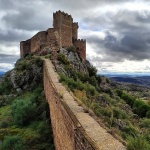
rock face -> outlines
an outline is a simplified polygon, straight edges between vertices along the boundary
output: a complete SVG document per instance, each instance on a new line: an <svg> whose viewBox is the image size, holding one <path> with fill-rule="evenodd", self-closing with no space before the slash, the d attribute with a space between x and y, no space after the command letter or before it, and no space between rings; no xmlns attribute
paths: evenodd
<svg viewBox="0 0 150 150"><path fill-rule="evenodd" d="M60 54L63 54L73 67L77 72L81 72L85 74L86 73L88 73L88 68L86 67L90 66L90 64L87 60L83 61L82 60L79 56L77 52L69 51L63 48L62 47L59 51Z"/></svg>
<svg viewBox="0 0 150 150"><path fill-rule="evenodd" d="M43 61L39 58L32 58L31 60L25 59L21 60L23 59L17 61L15 67L15 69L6 73L7 78L9 78L11 86L12 86L12 90L14 90L21 94L22 90L27 90L31 89L35 87L37 83L41 82L43 77L42 64ZM5 82L5 80L0 81L3 82Z"/></svg>

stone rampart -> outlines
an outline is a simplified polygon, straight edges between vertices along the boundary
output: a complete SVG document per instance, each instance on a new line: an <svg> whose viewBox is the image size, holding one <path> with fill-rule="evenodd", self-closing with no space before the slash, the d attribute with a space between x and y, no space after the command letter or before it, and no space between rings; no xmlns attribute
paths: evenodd
<svg viewBox="0 0 150 150"><path fill-rule="evenodd" d="M44 63L44 89L47 101L48 101L50 109L50 113L55 144L56 150L125 150L126 148L117 140L104 129L87 113L85 113L84 109L80 106L78 104L73 97L65 88L60 82L59 84L59 78L50 60L45 60Z"/></svg>

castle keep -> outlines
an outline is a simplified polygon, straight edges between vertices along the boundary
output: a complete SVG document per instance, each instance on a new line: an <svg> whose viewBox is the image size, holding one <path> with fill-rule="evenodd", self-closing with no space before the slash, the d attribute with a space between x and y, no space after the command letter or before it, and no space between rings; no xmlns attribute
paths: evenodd
<svg viewBox="0 0 150 150"><path fill-rule="evenodd" d="M82 59L83 60L87 59L86 58L86 41L82 39L78 39L78 27L79 27L77 22L73 22L73 20L72 16L67 14L68 13L61 12L60 10L53 13L53 28L49 28L47 31L43 31L39 32L30 39L23 41L20 42L20 53L21 57L23 57L28 54L31 53L41 53L45 51L47 50L45 49L51 49L52 51L56 51L60 49L61 48L70 48L68 47L73 46L77 49L76 50Z"/></svg>

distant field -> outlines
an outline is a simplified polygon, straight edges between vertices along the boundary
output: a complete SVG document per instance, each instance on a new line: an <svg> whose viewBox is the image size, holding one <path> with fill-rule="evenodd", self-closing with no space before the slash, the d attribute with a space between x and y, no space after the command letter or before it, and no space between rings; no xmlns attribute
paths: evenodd
<svg viewBox="0 0 150 150"><path fill-rule="evenodd" d="M118 82L127 83L134 84L143 86L150 87L150 76L113 76L111 77L110 75L109 79L112 81L117 81Z"/></svg>

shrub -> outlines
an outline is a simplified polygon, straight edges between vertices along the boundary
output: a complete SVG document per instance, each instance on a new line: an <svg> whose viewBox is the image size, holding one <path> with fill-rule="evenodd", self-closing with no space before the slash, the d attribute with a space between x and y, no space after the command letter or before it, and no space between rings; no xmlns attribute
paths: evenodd
<svg viewBox="0 0 150 150"><path fill-rule="evenodd" d="M19 136L17 135L13 135L15 136L5 136L3 141L1 145L0 144L0 149L3 150L24 150L25 148L24 144L24 140Z"/></svg>
<svg viewBox="0 0 150 150"><path fill-rule="evenodd" d="M118 119L123 119L127 118L127 115L125 114L126 113L121 110L115 107L114 106L113 111L114 117Z"/></svg>
<svg viewBox="0 0 150 150"><path fill-rule="evenodd" d="M146 112L146 117L149 118L150 118L150 110Z"/></svg>
<svg viewBox="0 0 150 150"><path fill-rule="evenodd" d="M96 77L97 75L97 69L93 66L89 66L91 67L88 67L89 76L91 77L94 76Z"/></svg>
<svg viewBox="0 0 150 150"><path fill-rule="evenodd" d="M65 55L64 55L60 53L58 55L58 62L59 60L62 64L67 65L69 64L69 62L66 58Z"/></svg>
<svg viewBox="0 0 150 150"><path fill-rule="evenodd" d="M110 81L107 77L106 79L106 82L109 83L110 83Z"/></svg>
<svg viewBox="0 0 150 150"><path fill-rule="evenodd" d="M137 99L133 97L128 94L127 94L120 90L117 90L117 92L118 96L119 96L128 104L133 108L133 111L141 117L148 117L150 116L149 114L150 110L150 106L144 102L140 100L137 100Z"/></svg>
<svg viewBox="0 0 150 150"><path fill-rule="evenodd" d="M123 130L123 131L127 133L128 135L133 136L137 135L137 130L133 127L130 125L126 126L125 126Z"/></svg>
<svg viewBox="0 0 150 150"><path fill-rule="evenodd" d="M10 79L7 75L4 77L4 81L0 84L0 95L5 95L6 93L6 95L10 94L10 91L12 91L12 84Z"/></svg>
<svg viewBox="0 0 150 150"><path fill-rule="evenodd" d="M28 64L27 60L21 60L23 61L18 61L16 64L16 65L15 69L19 71L22 71L29 68L27 67L30 67L29 62Z"/></svg>
<svg viewBox="0 0 150 150"><path fill-rule="evenodd" d="M96 94L96 90L95 87L87 83L86 83L84 87L85 92L86 90L87 95L92 96L94 96Z"/></svg>
<svg viewBox="0 0 150 150"><path fill-rule="evenodd" d="M44 57L47 59L51 59L51 54L49 54Z"/></svg>
<svg viewBox="0 0 150 150"><path fill-rule="evenodd" d="M149 128L150 130L150 119L145 118L141 121L140 126L140 127Z"/></svg>
<svg viewBox="0 0 150 150"><path fill-rule="evenodd" d="M34 62L38 67L42 67L43 63L43 60L39 57L35 57L33 61L34 61Z"/></svg>
<svg viewBox="0 0 150 150"><path fill-rule="evenodd" d="M127 150L149 150L150 149L150 145L145 139L143 136L137 136L135 137L128 137L128 139Z"/></svg>
<svg viewBox="0 0 150 150"><path fill-rule="evenodd" d="M1 121L0 124L0 128L7 128L8 127L8 123L5 121Z"/></svg>
<svg viewBox="0 0 150 150"><path fill-rule="evenodd" d="M36 104L31 101L31 99L17 99L19 100L15 100L13 103L11 109L12 107L12 115L14 124L21 126L19 125L25 125L32 121L33 121L33 120L36 115L35 116L36 112Z"/></svg>
<svg viewBox="0 0 150 150"><path fill-rule="evenodd" d="M67 49L68 52L72 52L75 53L76 52L76 48L73 46L71 46L68 48Z"/></svg>
<svg viewBox="0 0 150 150"><path fill-rule="evenodd" d="M95 76L90 77L88 78L87 76L87 80L91 85L96 86L97 85L97 81Z"/></svg>

